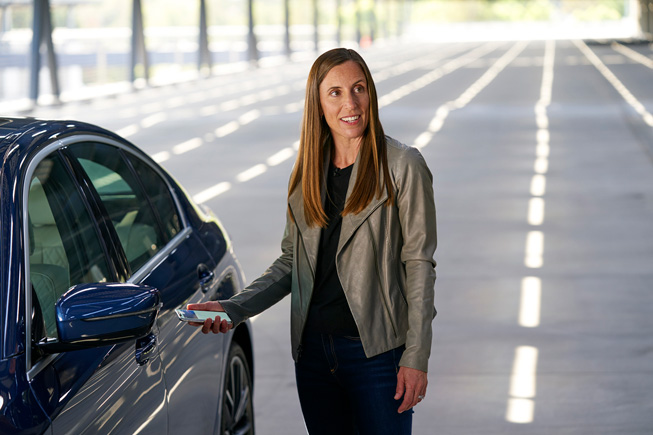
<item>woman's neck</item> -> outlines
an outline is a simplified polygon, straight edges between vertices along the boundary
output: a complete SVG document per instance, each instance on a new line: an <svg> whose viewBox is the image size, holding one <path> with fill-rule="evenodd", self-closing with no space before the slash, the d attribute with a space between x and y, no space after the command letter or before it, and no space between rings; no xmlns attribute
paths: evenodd
<svg viewBox="0 0 653 435"><path fill-rule="evenodd" d="M359 138L355 140L334 142L334 146L331 159L334 166L341 169L352 165L356 160L360 147L361 139Z"/></svg>

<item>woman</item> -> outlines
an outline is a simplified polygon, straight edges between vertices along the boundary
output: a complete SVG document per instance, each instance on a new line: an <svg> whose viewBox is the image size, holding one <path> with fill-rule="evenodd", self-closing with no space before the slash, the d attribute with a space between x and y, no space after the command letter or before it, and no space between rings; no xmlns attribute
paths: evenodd
<svg viewBox="0 0 653 435"><path fill-rule="evenodd" d="M188 305L188 309L226 311L235 325L269 307L291 292L291 338L299 398L309 434L410 434L412 421L412 408L425 397L434 305L436 223L431 174L420 152L384 135L379 119L376 90L367 65L356 51L339 48L324 53L314 62L308 78L299 152L290 180L287 222L282 243L282 254L262 276L229 300ZM229 325L220 319L204 321L202 332L227 332Z"/></svg>

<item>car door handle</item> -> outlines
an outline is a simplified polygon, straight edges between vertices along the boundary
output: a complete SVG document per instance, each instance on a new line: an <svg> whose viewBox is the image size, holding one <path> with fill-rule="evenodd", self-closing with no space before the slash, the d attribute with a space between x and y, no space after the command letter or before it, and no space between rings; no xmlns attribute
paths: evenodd
<svg viewBox="0 0 653 435"><path fill-rule="evenodd" d="M151 333L144 337L136 340L135 358L137 362L140 366L147 364L154 355L157 343L157 336Z"/></svg>
<svg viewBox="0 0 653 435"><path fill-rule="evenodd" d="M208 289L209 283L210 285L214 278L214 273L204 264L198 264L197 270L199 281L200 287L203 292L206 292Z"/></svg>

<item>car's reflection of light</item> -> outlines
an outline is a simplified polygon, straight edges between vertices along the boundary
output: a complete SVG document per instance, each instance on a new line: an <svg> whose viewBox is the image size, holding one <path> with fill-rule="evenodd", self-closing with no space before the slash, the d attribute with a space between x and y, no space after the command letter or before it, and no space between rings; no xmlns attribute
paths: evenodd
<svg viewBox="0 0 653 435"><path fill-rule="evenodd" d="M169 396L172 396L177 389L182 383L186 377L190 374L194 367L191 367L182 374L169 391Z"/></svg>
<svg viewBox="0 0 653 435"><path fill-rule="evenodd" d="M165 398L160 405L155 409L150 417L135 431L133 435L136 435L142 432L143 430L148 428L148 424L152 422L159 413L164 409L165 405Z"/></svg>

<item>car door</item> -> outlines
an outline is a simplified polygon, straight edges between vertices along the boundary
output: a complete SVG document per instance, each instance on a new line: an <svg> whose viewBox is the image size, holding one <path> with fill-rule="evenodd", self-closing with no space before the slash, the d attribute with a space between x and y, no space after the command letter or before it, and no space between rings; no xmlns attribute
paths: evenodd
<svg viewBox="0 0 653 435"><path fill-rule="evenodd" d="M86 172L100 199L120 242L130 275L129 281L157 288L161 293L163 305L157 320L159 331L160 352L163 363L167 394L170 433L180 433L191 429L197 433L213 433L219 406L220 370L224 356L224 335L208 337L202 335L199 330L178 321L173 309L184 308L188 303L206 301L213 294L220 280L214 276L216 263L201 242L196 232L180 209L178 200L159 168L137 155L130 147L97 142L70 145L69 150Z"/></svg>
<svg viewBox="0 0 653 435"><path fill-rule="evenodd" d="M100 282L114 282L122 277L112 257L115 252L107 236L107 227L96 220L98 216L87 196L88 191L77 182L75 174L59 144L54 144L37 155L28 169L26 182L27 200L24 209L28 217L28 239L25 244L29 249L26 274L31 278L31 291L27 299L29 312L35 313L30 319L30 336L28 377L34 394L51 420L51 429L54 434L140 433L144 428L162 433L167 431L167 407L161 360L156 351L156 335L122 344L67 352L51 355L40 352L37 343L47 338L56 339L55 303L66 290L76 284Z"/></svg>

